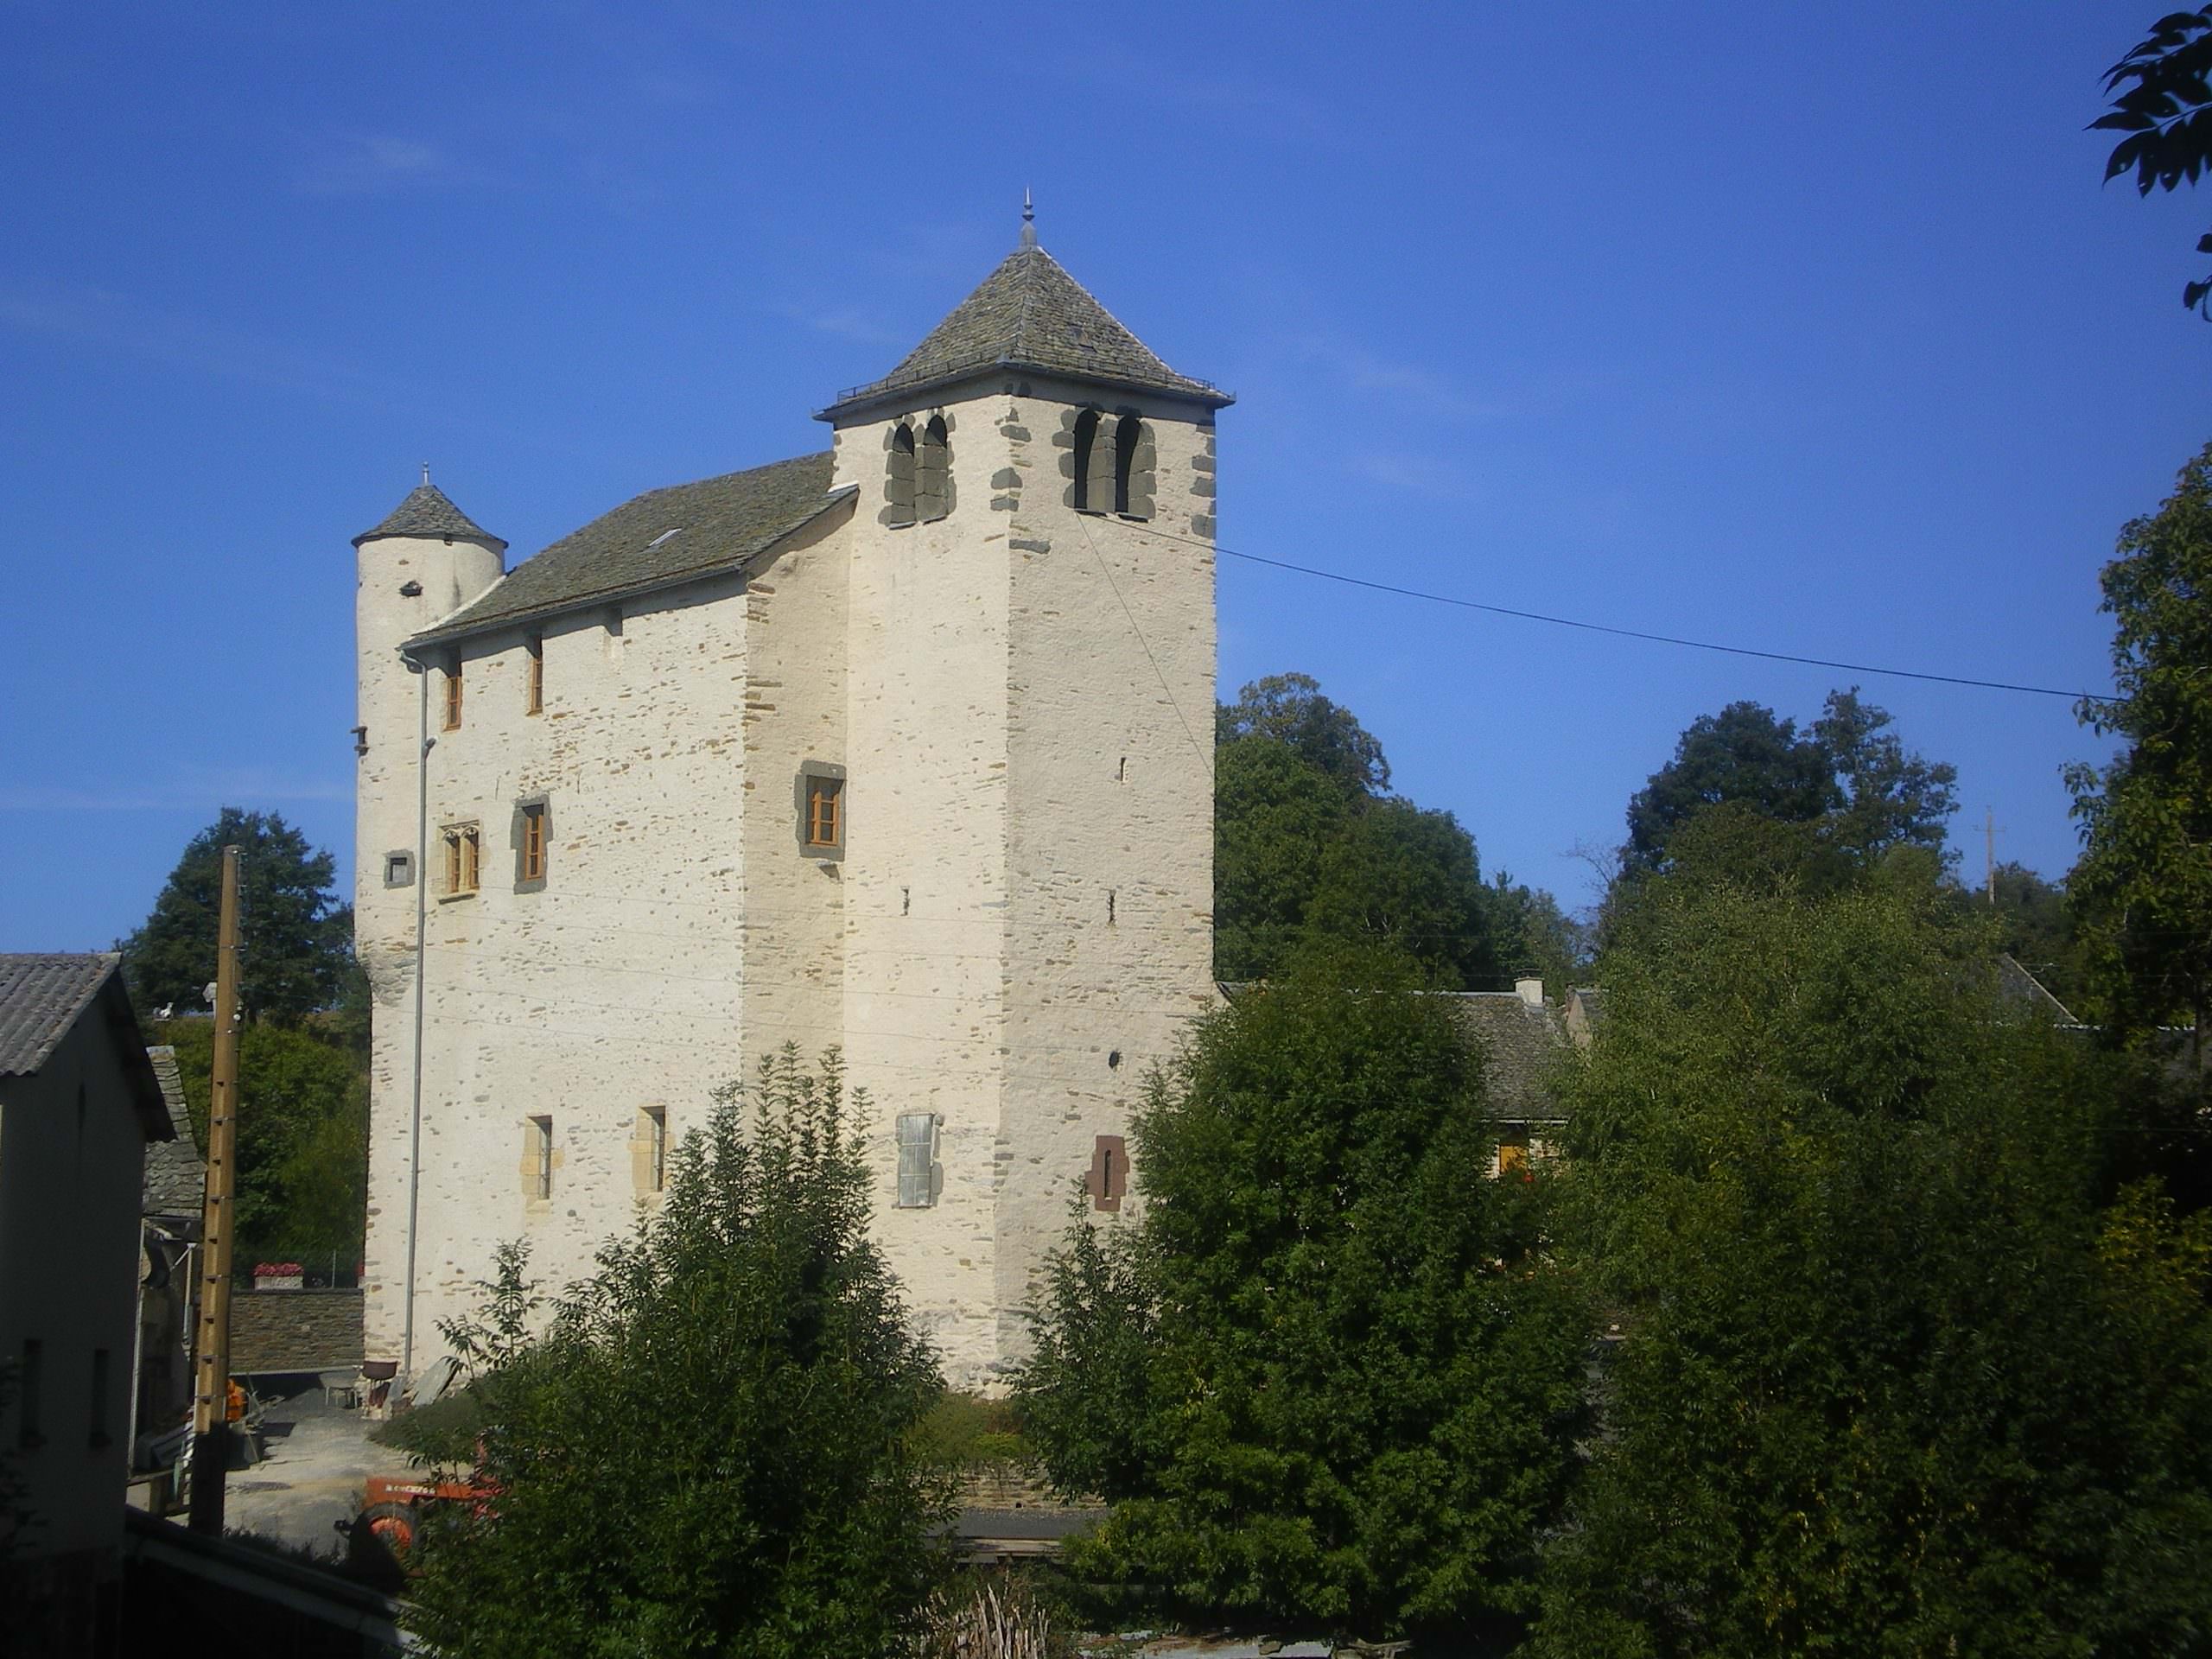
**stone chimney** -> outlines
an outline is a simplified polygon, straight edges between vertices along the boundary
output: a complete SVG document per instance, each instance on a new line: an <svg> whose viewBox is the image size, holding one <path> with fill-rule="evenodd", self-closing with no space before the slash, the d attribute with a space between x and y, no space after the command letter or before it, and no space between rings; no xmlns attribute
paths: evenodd
<svg viewBox="0 0 2212 1659"><path fill-rule="evenodd" d="M1517 995L1529 1007L1540 1009L1544 1006L1543 982L1540 977L1521 977L1516 980L1515 988Z"/></svg>

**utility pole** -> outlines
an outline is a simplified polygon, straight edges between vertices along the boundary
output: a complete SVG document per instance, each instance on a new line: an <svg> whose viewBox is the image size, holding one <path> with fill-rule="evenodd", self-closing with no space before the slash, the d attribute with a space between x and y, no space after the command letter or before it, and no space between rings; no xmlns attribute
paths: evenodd
<svg viewBox="0 0 2212 1659"><path fill-rule="evenodd" d="M219 1536L224 1529L225 1487L230 1446L228 1418L231 1275L232 1262L238 1040L238 898L239 847L224 848L219 918L207 1155L195 1363L195 1394L188 1522L192 1530Z"/></svg>
<svg viewBox="0 0 2212 1659"><path fill-rule="evenodd" d="M1994 877L1994 839L1993 807L1986 807L1986 881L1987 902L1993 908L1997 901Z"/></svg>

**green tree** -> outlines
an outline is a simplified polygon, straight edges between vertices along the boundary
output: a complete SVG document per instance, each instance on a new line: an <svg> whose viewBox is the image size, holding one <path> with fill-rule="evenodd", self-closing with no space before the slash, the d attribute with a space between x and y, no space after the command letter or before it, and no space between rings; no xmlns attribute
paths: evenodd
<svg viewBox="0 0 2212 1659"><path fill-rule="evenodd" d="M236 1185L236 1241L241 1268L276 1253L302 1260L334 1255L348 1268L359 1259L363 1242L366 1198L368 1078L362 1058L312 1027L247 1025L240 1033ZM213 1034L212 1020L168 1020L156 1029L174 1046L198 1145L206 1147Z"/></svg>
<svg viewBox="0 0 2212 1659"><path fill-rule="evenodd" d="M2185 181L2193 186L2212 162L2212 8L2168 14L2153 25L2152 33L2105 73L2104 84L2113 107L2091 127L2126 133L2108 156L2105 181L2133 170L2139 195L2148 195L2154 187L2171 192ZM2183 303L2212 319L2212 278L2185 283ZM2198 253L2212 253L2212 232L2197 243Z"/></svg>
<svg viewBox="0 0 2212 1659"><path fill-rule="evenodd" d="M1580 1409L1586 1328L1580 1305L1559 1277L1541 1269L1544 1185L1485 1179L1495 1140L1484 1120L1481 1062L1449 999L1431 995L1402 956L1319 950L1205 1020L1173 1071L1154 1077L1135 1123L1137 1214L1100 1224L1081 1209L1037 1287L1035 1357L1016 1381L1029 1432L1058 1484L1116 1499L1111 1516L1069 1551L1074 1570L1102 1579L1166 1585L1183 1603L1243 1618L1314 1620L1368 1633L1412 1627L1498 1630L1526 1605L1539 1530L1558 1513Z"/></svg>
<svg viewBox="0 0 2212 1659"><path fill-rule="evenodd" d="M2103 608L2116 618L2113 655L2116 698L2083 702L2079 716L2100 734L2119 736L2126 747L2105 769L2075 766L2068 773L2084 851L2069 881L2091 957L2101 1018L2120 1032L2141 1032L2161 1025L2186 1024L2201 1038L2212 980L2212 677L2205 670L2212 661L2212 444L2183 467L2175 493L2154 515L2133 520L2120 532L2117 557L2102 571Z"/></svg>
<svg viewBox="0 0 2212 1659"><path fill-rule="evenodd" d="M1236 703L1219 706L1217 712L1217 742L1224 745L1248 736L1263 738L1285 746L1351 796L1381 796L1389 791L1390 771L1379 741L1365 730L1351 713L1321 694L1318 681L1300 672L1263 677L1243 687Z"/></svg>
<svg viewBox="0 0 2212 1659"><path fill-rule="evenodd" d="M303 836L278 816L224 807L216 823L194 837L164 886L146 923L121 943L127 981L143 1018L156 1007L206 1007L205 987L215 979L223 848L239 844L240 996L250 1019L289 1021L340 1002L352 972L352 912L334 892L334 864L331 854L311 850Z"/></svg>
<svg viewBox="0 0 2212 1659"><path fill-rule="evenodd" d="M1591 1467L1549 1561L1540 1655L2194 1653L2212 1618L2212 1228L2177 1223L2153 1188L2133 1188L2110 1214L2099 1208L2119 1103L2112 1058L2005 1005L1995 988L1984 930L1931 883L1865 883L1821 897L1661 877L1605 961L1607 1020L1566 1079L1569 1166L1560 1224L1570 1256L1624 1332L1605 1369Z"/></svg>
<svg viewBox="0 0 2212 1659"><path fill-rule="evenodd" d="M486 1319L446 1334L480 1363L486 1422L477 1476L499 1492L490 1510L429 1534L413 1597L421 1632L438 1652L454 1656L696 1655L876 1659L911 1641L944 1555L932 1532L949 1518L945 1495L924 1469L913 1430L942 1390L932 1352L912 1328L892 1275L868 1236L868 1177L856 1138L865 1098L845 1099L834 1052L812 1076L790 1050L765 1061L747 1100L735 1087L721 1091L709 1125L679 1147L664 1207L600 1253L598 1272L563 1295L543 1336L525 1338L531 1308L512 1255Z"/></svg>
<svg viewBox="0 0 2212 1659"><path fill-rule="evenodd" d="M1632 877L1670 867L1675 837L1694 820L1721 805L1777 823L1811 825L1814 840L1796 845L1832 849L1850 869L1868 869L1897 848L1942 849L1945 821L1955 810L1955 767L1909 753L1890 728L1893 718L1850 689L1830 693L1812 729L1801 734L1795 722L1756 702L1732 702L1717 715L1701 715L1681 735L1674 756L1630 802L1623 868ZM1771 857L1783 838L1768 838L1759 852ZM1710 843L1701 850L1709 861L1719 849Z"/></svg>
<svg viewBox="0 0 2212 1659"><path fill-rule="evenodd" d="M1386 792L1390 771L1379 742L1306 676L1293 674L1254 681L1217 714L1215 915L1217 975L1235 983L1267 977L1307 941L1327 938L1403 950L1432 969L1448 988L1501 988L1510 970L1499 956L1503 938L1527 947L1530 917L1558 907L1547 893L1523 899L1484 884L1475 841L1453 816Z"/></svg>

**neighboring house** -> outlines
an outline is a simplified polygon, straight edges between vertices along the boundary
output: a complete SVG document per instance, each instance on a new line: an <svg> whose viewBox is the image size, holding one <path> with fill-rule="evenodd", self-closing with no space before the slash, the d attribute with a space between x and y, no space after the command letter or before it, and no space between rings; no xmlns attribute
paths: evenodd
<svg viewBox="0 0 2212 1659"><path fill-rule="evenodd" d="M147 1050L164 1103L173 1136L148 1147L143 1186L139 1313L132 1423L134 1440L181 1427L189 1413L193 1383L189 1363L195 1296L191 1265L203 1220L206 1164L196 1145L174 1048L163 1045Z"/></svg>
<svg viewBox="0 0 2212 1659"><path fill-rule="evenodd" d="M711 1090L791 1043L807 1063L838 1046L875 1172L876 1235L957 1386L988 1386L1027 1350L1021 1306L1077 1180L1114 1160L1144 1075L1211 999L1216 413L1230 397L1166 365L1045 251L1026 222L1019 247L888 374L829 404L827 450L639 495L509 569L505 545L428 481L358 539L357 945L375 997L365 1313L367 1357L422 1369L443 1351L436 1323L474 1305L501 1240L527 1241L534 1274L553 1286L591 1270L594 1247L657 1199L672 1143L705 1116Z"/></svg>
<svg viewBox="0 0 2212 1659"><path fill-rule="evenodd" d="M10 1400L0 1416L0 1449L16 1463L35 1522L10 1567L13 1594L0 1591L0 1606L37 1607L57 1621L53 1642L73 1645L103 1586L112 1582L123 1533L142 1186L147 1143L172 1138L171 1118L124 987L118 955L0 955L0 1359L14 1367Z"/></svg>
<svg viewBox="0 0 2212 1659"><path fill-rule="evenodd" d="M1592 992L1569 991L1566 1007L1547 1001L1541 979L1521 978L1513 992L1452 993L1468 1029L1478 1038L1484 1053L1487 1108L1499 1134L1491 1173L1501 1176L1527 1172L1530 1159L1548 1156L1566 1119L1553 1089L1553 1073L1571 1042L1588 1040L1570 1029L1570 1010L1580 1012Z"/></svg>

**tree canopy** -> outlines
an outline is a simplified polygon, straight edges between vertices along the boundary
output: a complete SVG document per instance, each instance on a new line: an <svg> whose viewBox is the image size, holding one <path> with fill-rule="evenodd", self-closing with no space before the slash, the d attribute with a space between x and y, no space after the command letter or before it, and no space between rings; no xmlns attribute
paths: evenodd
<svg viewBox="0 0 2212 1659"><path fill-rule="evenodd" d="M250 1019L286 1021L334 1006L342 999L352 970L352 912L334 891L334 861L327 851L315 851L280 815L224 807L217 822L192 838L143 925L121 943L127 982L143 1017L156 1007L205 1008L205 987L215 979L223 848L239 844L240 998Z"/></svg>
<svg viewBox="0 0 2212 1659"><path fill-rule="evenodd" d="M2126 133L2107 157L2106 181L2134 171L2139 195L2147 195L2155 188L2171 192L2185 181L2193 186L2212 163L2212 8L2170 13L2153 24L2152 33L2105 73L2104 84L2113 106L2091 127ZM2183 304L2212 319L2212 277L2184 284ZM2212 232L2196 245L2197 252L2212 254Z"/></svg>
<svg viewBox="0 0 2212 1659"><path fill-rule="evenodd" d="M865 1098L845 1099L834 1053L810 1074L789 1049L765 1060L751 1091L721 1090L709 1124L678 1147L664 1207L600 1253L598 1272L557 1299L550 1326L534 1338L520 1251L508 1250L482 1316L446 1332L481 1368L475 1382L486 1422L475 1478L499 1493L492 1506L427 1531L413 1599L421 1631L439 1653L458 1656L744 1655L748 1659L874 1659L906 1648L945 1556L932 1531L950 1519L946 1496L923 1467L913 1429L942 1391L932 1351L912 1329L891 1274L868 1235L868 1178L856 1137Z"/></svg>
<svg viewBox="0 0 2212 1659"><path fill-rule="evenodd" d="M1672 758L1629 803L1624 867L1631 874L1667 868L1677 835L1694 819L1722 805L1775 823L1808 826L1805 849L1830 849L1846 866L1864 868L1900 847L1941 849L1945 821L1955 809L1955 767L1909 753L1891 730L1891 715L1859 698L1855 688L1828 694L1822 713L1807 733L1762 705L1746 701L1730 704L1716 715L1701 715L1681 734Z"/></svg>
<svg viewBox="0 0 2212 1659"><path fill-rule="evenodd" d="M1216 974L1225 981L1245 982L1274 974L1306 943L1323 939L1399 949L1425 964L1449 988L1499 988L1516 974L1535 969L1564 982L1580 964L1579 936L1550 895L1503 880L1485 885L1474 839L1453 816L1386 792L1390 772L1380 742L1305 675L1289 674L1257 680L1218 711L1216 763Z"/></svg>
<svg viewBox="0 0 2212 1659"><path fill-rule="evenodd" d="M1603 964L1607 1018L1566 1083L1569 1166L1559 1236L1622 1332L1605 1365L1592 1462L1550 1562L1537 1653L1579 1656L2193 1651L2212 1617L2212 1586L2196 1565L2212 1554L2212 1224L2177 1224L2155 1185L2133 1187L2104 1208L2123 1074L2094 1046L2026 1018L1998 995L1981 922L1929 884L1865 882L1821 896L1662 879L1637 908Z"/></svg>
<svg viewBox="0 0 2212 1659"><path fill-rule="evenodd" d="M2167 1023L2202 1030L2212 979L2212 444L2183 467L2174 493L2155 514L2133 520L2120 531L2117 556L2102 571L2103 608L2115 618L2113 659L2117 696L2082 703L2079 715L2097 733L2122 739L2126 747L2106 768L2075 766L2068 774L2084 851L2068 884L2082 915L2097 988L2100 1017L2119 1030L2139 1032Z"/></svg>
<svg viewBox="0 0 2212 1659"><path fill-rule="evenodd" d="M1113 1514L1070 1554L1078 1573L1166 1586L1183 1604L1233 1615L1310 1619L1366 1635L1408 1627L1500 1628L1527 1605L1539 1530L1557 1515L1582 1405L1585 1319L1567 1283L1539 1271L1541 1184L1491 1181L1480 1059L1450 1000L1424 994L1421 975L1401 956L1317 950L1203 1020L1186 1054L1152 1084L1135 1125L1138 1216L1102 1223L1080 1205L1039 1286L1034 1357L1016 1382L1028 1431L1058 1483L1116 1499Z"/></svg>

